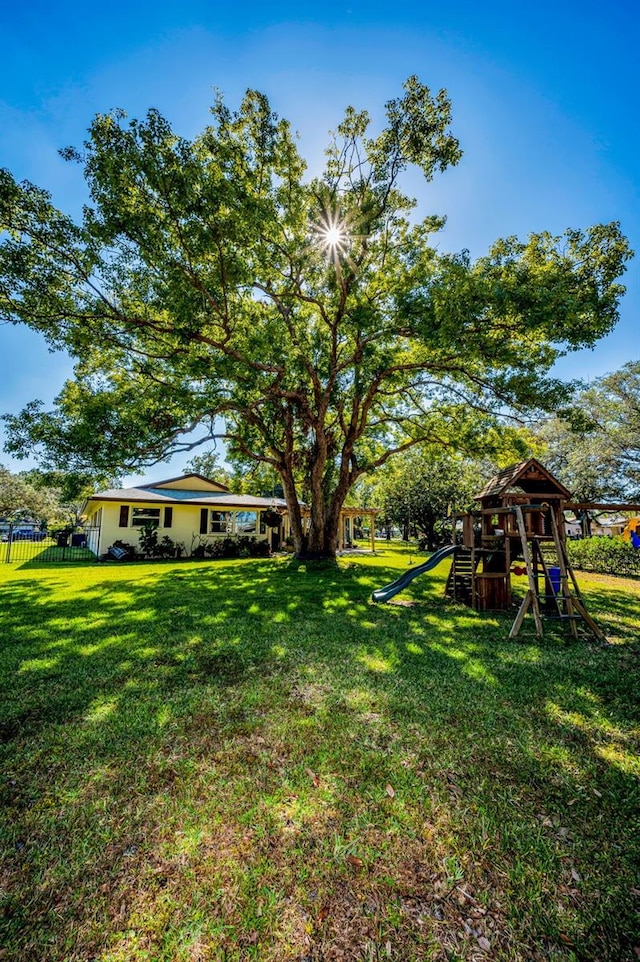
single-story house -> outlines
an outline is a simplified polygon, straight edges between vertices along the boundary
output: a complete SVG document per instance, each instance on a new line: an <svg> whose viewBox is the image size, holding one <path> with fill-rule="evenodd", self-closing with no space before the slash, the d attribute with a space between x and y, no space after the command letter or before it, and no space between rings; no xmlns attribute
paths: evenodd
<svg viewBox="0 0 640 962"><path fill-rule="evenodd" d="M23 519L10 521L2 517L0 520L0 536L7 540L10 530L13 537L26 537L40 531L42 526L41 522L33 520L25 520Z"/></svg>
<svg viewBox="0 0 640 962"><path fill-rule="evenodd" d="M160 539L165 536L183 545L186 555L190 555L196 547L228 536L249 537L269 541L271 549L277 549L291 533L285 499L231 493L225 485L194 473L126 489L112 489L94 494L86 500L82 513L86 528L92 533L87 545L100 557L117 540L138 548L140 530L149 522L157 526ZM341 547L351 542L353 519L364 514L374 515L373 509L344 508L341 519ZM282 517L278 526L266 525L264 517L266 512L276 512Z"/></svg>
<svg viewBox="0 0 640 962"><path fill-rule="evenodd" d="M565 518L565 536L571 539L577 539L583 537L583 529L582 524L578 519L574 518L569 520Z"/></svg>
<svg viewBox="0 0 640 962"><path fill-rule="evenodd" d="M597 536L616 537L621 535L630 519L620 514L615 515L601 515L596 517L592 524L592 535Z"/></svg>
<svg viewBox="0 0 640 962"><path fill-rule="evenodd" d="M629 518L619 513L610 515L592 513L590 529L591 536L610 537L619 537L623 532L628 523ZM574 519L569 520L565 519L565 530L568 537L573 538L580 538L584 536L584 529L581 521Z"/></svg>

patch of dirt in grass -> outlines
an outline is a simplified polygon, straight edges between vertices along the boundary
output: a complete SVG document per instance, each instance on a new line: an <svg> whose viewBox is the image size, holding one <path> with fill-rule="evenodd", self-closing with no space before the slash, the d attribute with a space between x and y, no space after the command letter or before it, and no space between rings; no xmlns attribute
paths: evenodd
<svg viewBox="0 0 640 962"><path fill-rule="evenodd" d="M473 894L473 883L466 881L453 882L420 859L427 853L415 843L391 875L374 866L371 872L366 866L350 865L352 878L336 880L330 894L319 900L316 910L311 915L313 925L308 959L320 962L338 962L367 959L427 959L439 962L454 958L464 960L507 958L511 960L536 958L527 949L523 955L513 951L513 934L506 922L501 904L494 898L485 894L482 901Z"/></svg>
<svg viewBox="0 0 640 962"><path fill-rule="evenodd" d="M331 689L329 685L309 682L296 684L292 689L290 699L294 702L298 702L306 707L316 709L324 707L327 697L330 693Z"/></svg>

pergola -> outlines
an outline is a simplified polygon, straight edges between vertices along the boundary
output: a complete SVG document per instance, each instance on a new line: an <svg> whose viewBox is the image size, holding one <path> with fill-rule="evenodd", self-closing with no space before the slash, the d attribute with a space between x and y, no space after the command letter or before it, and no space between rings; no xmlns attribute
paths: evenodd
<svg viewBox="0 0 640 962"><path fill-rule="evenodd" d="M375 521L376 515L380 513L380 509L368 507L352 506L346 506L341 509L340 515L338 545L338 550L343 550L352 544L353 540L353 524L355 519L364 518L369 518L369 532L370 548L372 552L375 551ZM310 512L308 507L304 506L301 509L303 518L309 518Z"/></svg>
<svg viewBox="0 0 640 962"><path fill-rule="evenodd" d="M369 518L370 549L375 552L375 521L376 515L380 513L380 509L356 507L343 507L341 512L340 525L340 545L343 549L349 544L353 542L353 523L356 518Z"/></svg>

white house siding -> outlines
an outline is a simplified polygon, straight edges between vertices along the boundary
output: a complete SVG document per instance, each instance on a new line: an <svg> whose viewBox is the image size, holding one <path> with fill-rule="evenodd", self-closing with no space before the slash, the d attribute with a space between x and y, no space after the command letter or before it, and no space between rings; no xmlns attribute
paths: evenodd
<svg viewBox="0 0 640 962"><path fill-rule="evenodd" d="M138 550L141 527L132 525L133 508L160 509L160 522L157 530L159 541L166 535L173 541L183 544L185 555L190 555L193 547L208 541L214 541L229 536L225 533L200 535L200 521L202 505L194 505L174 503L169 505L151 501L121 502L110 501L100 504L102 514L99 546L97 550L98 555L104 554L117 539L129 544ZM235 516L238 511L257 510L252 508L233 508L226 506L213 506L213 510L227 511L233 515L233 534L235 534ZM121 506L128 506L128 527L119 527ZM173 511L172 523L170 528L164 528L165 507L171 507ZM259 531L259 513L256 528L258 530L250 535L260 540L266 540L270 535L270 528L262 535Z"/></svg>

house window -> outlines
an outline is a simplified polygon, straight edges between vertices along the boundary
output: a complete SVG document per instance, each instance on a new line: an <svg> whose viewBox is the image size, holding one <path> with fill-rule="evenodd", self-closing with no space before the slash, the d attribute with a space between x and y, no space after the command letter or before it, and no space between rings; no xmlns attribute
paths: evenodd
<svg viewBox="0 0 640 962"><path fill-rule="evenodd" d="M236 513L236 533L244 535L255 535L257 527L257 511L240 511Z"/></svg>
<svg viewBox="0 0 640 962"><path fill-rule="evenodd" d="M160 522L160 508L133 508L132 510L132 514L131 525L135 527L141 527L149 523L159 526Z"/></svg>
<svg viewBox="0 0 640 962"><path fill-rule="evenodd" d="M210 533L219 533L230 534L233 530L233 514L230 512L224 512L212 510L210 513Z"/></svg>
<svg viewBox="0 0 640 962"><path fill-rule="evenodd" d="M168 506L164 508L164 528L171 528L172 526L173 511L173 507Z"/></svg>
<svg viewBox="0 0 640 962"><path fill-rule="evenodd" d="M129 508L127 505L123 505L120 507L119 520L119 527L124 528L128 527L129 513Z"/></svg>

